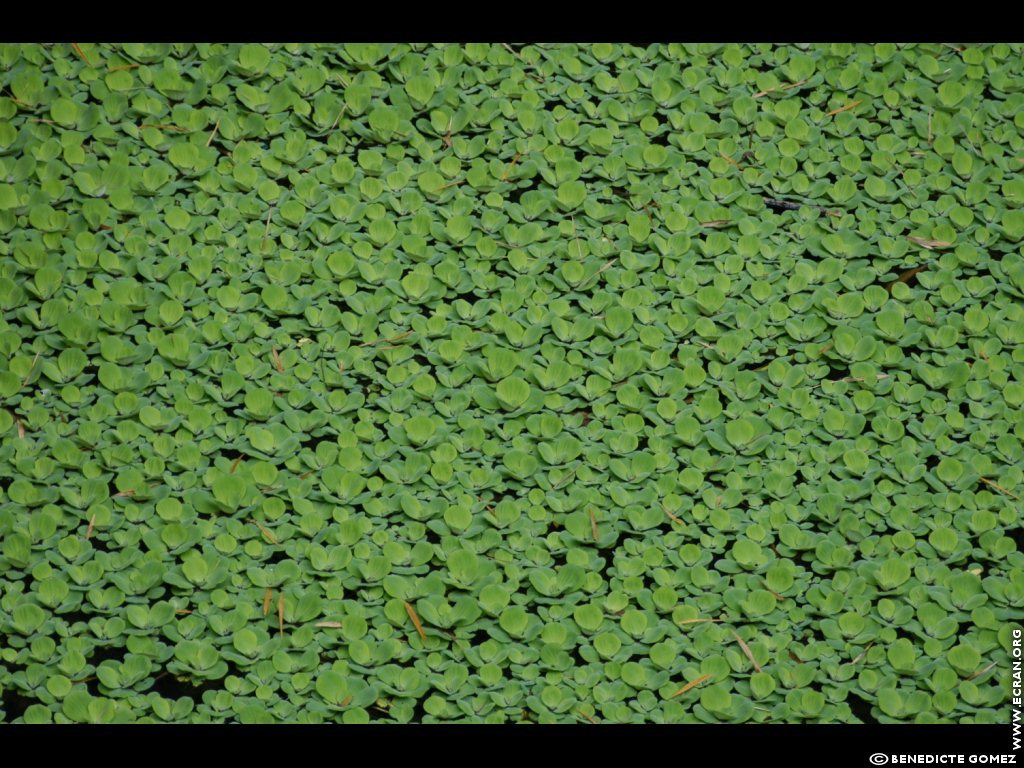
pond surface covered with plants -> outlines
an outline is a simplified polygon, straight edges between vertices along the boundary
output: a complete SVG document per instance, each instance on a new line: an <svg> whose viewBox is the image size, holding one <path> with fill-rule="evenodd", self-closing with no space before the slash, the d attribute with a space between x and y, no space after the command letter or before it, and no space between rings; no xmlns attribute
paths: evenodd
<svg viewBox="0 0 1024 768"><path fill-rule="evenodd" d="M1021 497L1024 493L1024 63L1021 46L938 45L114 45L0 45L0 722L1006 722L1009 635L1022 619Z"/></svg>

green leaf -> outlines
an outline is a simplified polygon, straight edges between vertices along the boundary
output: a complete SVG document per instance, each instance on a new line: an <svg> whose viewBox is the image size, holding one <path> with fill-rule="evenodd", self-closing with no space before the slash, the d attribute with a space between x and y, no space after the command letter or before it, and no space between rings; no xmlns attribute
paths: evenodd
<svg viewBox="0 0 1024 768"><path fill-rule="evenodd" d="M962 101L966 93L961 83L953 79L943 82L938 88L938 92L939 98L943 105L949 107L955 106Z"/></svg>
<svg viewBox="0 0 1024 768"><path fill-rule="evenodd" d="M257 73L264 71L271 61L271 53L265 46L256 44L245 44L239 50L239 63L246 71Z"/></svg>
<svg viewBox="0 0 1024 768"><path fill-rule="evenodd" d="M574 619L581 629L588 632L595 632L600 628L604 621L603 613L599 607L592 605L583 605L576 609L573 614Z"/></svg>
<svg viewBox="0 0 1024 768"><path fill-rule="evenodd" d="M449 555L448 560L448 567L452 577L462 584L468 586L474 582L479 572L479 560L476 554L470 550L460 549Z"/></svg>
<svg viewBox="0 0 1024 768"><path fill-rule="evenodd" d="M755 426L749 419L739 419L738 420L727 423L725 427L726 438L734 447L741 448L746 446L753 440L755 433Z"/></svg>
<svg viewBox="0 0 1024 768"><path fill-rule="evenodd" d="M967 644L962 643L950 649L946 657L950 665L963 676L969 676L978 670L982 662L982 657L975 648Z"/></svg>
<svg viewBox="0 0 1024 768"><path fill-rule="evenodd" d="M16 191L14 186L10 184L0 184L0 211L13 209L18 207L19 203Z"/></svg>
<svg viewBox="0 0 1024 768"><path fill-rule="evenodd" d="M242 478L237 475L229 474L220 476L214 480L212 488L214 496L219 503L228 511L232 512L238 509L245 499L247 490L246 484Z"/></svg>
<svg viewBox="0 0 1024 768"><path fill-rule="evenodd" d="M344 675L334 669L330 669L317 676L315 686L316 691L330 706L340 707L349 695L349 685Z"/></svg>
<svg viewBox="0 0 1024 768"><path fill-rule="evenodd" d="M410 78L405 84L405 90L414 103L424 105L430 101L435 91L435 86L433 81L428 75L421 75Z"/></svg>
<svg viewBox="0 0 1024 768"><path fill-rule="evenodd" d="M564 209L568 210L577 208L583 204L587 196L587 190L585 184L582 182L574 180L565 182L559 185L557 191L557 195L559 203Z"/></svg>
<svg viewBox="0 0 1024 768"><path fill-rule="evenodd" d="M433 420L426 416L416 416L404 421L404 427L407 435L413 444L417 445L421 445L427 442L434 434L436 430L436 426Z"/></svg>
<svg viewBox="0 0 1024 768"><path fill-rule="evenodd" d="M523 405L530 397L531 391L529 384L520 377L510 376L498 382L496 386L496 394L500 402L507 408L512 409L516 409Z"/></svg>
<svg viewBox="0 0 1024 768"><path fill-rule="evenodd" d="M77 122L79 111L78 105L70 99L66 98L59 98L53 101L50 111L51 118L56 122L64 126L68 126L73 125Z"/></svg>
<svg viewBox="0 0 1024 768"><path fill-rule="evenodd" d="M902 714L904 705L904 700L900 693L894 689L889 688L878 691L878 706L885 714L891 717L898 717Z"/></svg>
<svg viewBox="0 0 1024 768"><path fill-rule="evenodd" d="M894 558L886 561L879 568L876 575L879 584L883 589L890 590L900 586L910 578L911 572L910 568L904 561Z"/></svg>

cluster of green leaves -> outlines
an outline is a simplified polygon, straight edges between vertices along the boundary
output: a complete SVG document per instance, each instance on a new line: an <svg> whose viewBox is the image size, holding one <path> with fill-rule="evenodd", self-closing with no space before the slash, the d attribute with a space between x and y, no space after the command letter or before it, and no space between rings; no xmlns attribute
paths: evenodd
<svg viewBox="0 0 1024 768"><path fill-rule="evenodd" d="M877 45L253 45L0 45L0 703L0 719L30 722L326 721L999 722L1009 693L999 676L1024 601L1019 498L1024 492L1024 180L1024 60L1019 46Z"/></svg>

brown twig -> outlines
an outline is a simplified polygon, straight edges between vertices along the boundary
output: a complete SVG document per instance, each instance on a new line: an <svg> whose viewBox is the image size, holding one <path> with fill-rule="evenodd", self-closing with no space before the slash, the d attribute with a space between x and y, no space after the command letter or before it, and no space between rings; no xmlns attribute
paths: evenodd
<svg viewBox="0 0 1024 768"><path fill-rule="evenodd" d="M832 383L849 382L862 382L866 380L865 377L858 377L850 376L838 380L826 379L821 380L818 384L823 384L826 382ZM890 374L876 374L876 380L881 380L889 378Z"/></svg>
<svg viewBox="0 0 1024 768"><path fill-rule="evenodd" d="M616 257L610 260L592 275L581 282L577 287L579 289L583 289L590 281L595 279L613 266L617 259Z"/></svg>
<svg viewBox="0 0 1024 768"><path fill-rule="evenodd" d="M452 130L454 118L454 113L450 118L446 133L442 138L443 142L448 149L452 148Z"/></svg>
<svg viewBox="0 0 1024 768"><path fill-rule="evenodd" d="M720 619L700 618L696 618L692 619L686 619L676 622L680 625L684 625L700 623L720 623L724 620Z"/></svg>
<svg viewBox="0 0 1024 768"><path fill-rule="evenodd" d="M407 613L422 641L426 641L427 638L421 622L414 608L408 601L404 601L404 605Z"/></svg>
<svg viewBox="0 0 1024 768"><path fill-rule="evenodd" d="M938 248L947 248L953 245L951 242L930 239L914 236L907 236L907 239L929 250L932 250Z"/></svg>
<svg viewBox="0 0 1024 768"><path fill-rule="evenodd" d="M34 109L33 105L32 105L17 98L9 90L8 94L10 94L6 97L16 104L23 106L29 109Z"/></svg>
<svg viewBox="0 0 1024 768"><path fill-rule="evenodd" d="M745 641L734 631L732 633L733 636L739 644L744 653L751 662L756 671L760 673L762 669L757 662L751 650Z"/></svg>
<svg viewBox="0 0 1024 768"><path fill-rule="evenodd" d="M684 522L670 511L667 508L663 502L661 502L661 507L663 511L672 521L680 524L684 524Z"/></svg>
<svg viewBox="0 0 1024 768"><path fill-rule="evenodd" d="M270 531L258 521L252 518L252 522L259 528L262 533L269 541L275 545L279 545L280 542L276 539Z"/></svg>
<svg viewBox="0 0 1024 768"><path fill-rule="evenodd" d="M95 67L94 66L77 43L71 43L71 47L74 52L90 67Z"/></svg>
<svg viewBox="0 0 1024 768"><path fill-rule="evenodd" d="M261 244L261 252L265 250L266 242L269 236L271 217L274 206L271 205L268 210L267 216L266 220L265 231Z"/></svg>
<svg viewBox="0 0 1024 768"><path fill-rule="evenodd" d="M581 709L577 708L576 712L592 724L597 724L597 720L590 715L585 712Z"/></svg>
<svg viewBox="0 0 1024 768"><path fill-rule="evenodd" d="M980 477L979 479L986 484L1017 500L1020 500L1020 497L1005 488L988 479L984 477Z"/></svg>
<svg viewBox="0 0 1024 768"><path fill-rule="evenodd" d="M578 464L570 470L561 478L557 484L552 487L552 490L558 490L566 485L574 476L580 465Z"/></svg>
<svg viewBox="0 0 1024 768"><path fill-rule="evenodd" d="M521 157L521 153L516 152L512 159L510 163L503 172L499 180L501 182L505 182L509 174L515 166Z"/></svg>
<svg viewBox="0 0 1024 768"><path fill-rule="evenodd" d="M518 51L514 50L508 43L502 43L503 46L510 52L518 58L525 64L532 67L537 71L537 75L531 75L527 72L527 76L529 76L541 83L545 82L545 78L539 71L536 65L526 61Z"/></svg>
<svg viewBox="0 0 1024 768"><path fill-rule="evenodd" d="M863 659L873 646L875 644L872 642L856 657L854 659L847 663L852 665L856 664Z"/></svg>
<svg viewBox="0 0 1024 768"><path fill-rule="evenodd" d="M218 118L212 131L205 145L206 147L210 146L218 131L220 123L220 118Z"/></svg>
<svg viewBox="0 0 1024 768"><path fill-rule="evenodd" d="M740 171L742 168L738 162L720 150L719 155L730 164Z"/></svg>
<svg viewBox="0 0 1024 768"><path fill-rule="evenodd" d="M40 357L41 353L37 352L34 357L29 369L21 383L23 387L27 384L30 377Z"/></svg>
<svg viewBox="0 0 1024 768"><path fill-rule="evenodd" d="M894 284L902 282L906 283L920 272L926 270L928 266L926 263L917 267L902 272L896 279L885 284L885 286L890 293Z"/></svg>
<svg viewBox="0 0 1024 768"><path fill-rule="evenodd" d="M807 78L802 80L789 84L767 89L754 94L753 98L759 98L771 93L778 91L784 91L799 87L807 82Z"/></svg>
<svg viewBox="0 0 1024 768"><path fill-rule="evenodd" d="M328 128L327 133L330 133L338 124L341 118L345 111L347 104L341 106L341 108L332 125Z"/></svg>
<svg viewBox="0 0 1024 768"><path fill-rule="evenodd" d="M862 99L847 104L842 107L832 110L826 113L824 117L830 117L853 109L862 103L864 103Z"/></svg>
<svg viewBox="0 0 1024 768"><path fill-rule="evenodd" d="M265 618L269 613L272 600L273 592L272 588L267 587L265 590L263 602L263 614Z"/></svg>
<svg viewBox="0 0 1024 768"><path fill-rule="evenodd" d="M392 337L384 339L379 339L361 344L360 347L373 346L385 342L390 344L403 339L412 334L415 330L409 330Z"/></svg>
<svg viewBox="0 0 1024 768"><path fill-rule="evenodd" d="M989 664L980 670L976 672L966 679L973 680L983 675L990 670L996 666L998 662L993 661Z"/></svg>
<svg viewBox="0 0 1024 768"><path fill-rule="evenodd" d="M151 124L145 123L139 125L139 129L152 128L162 130L169 130L179 132L188 132L188 129L183 128L169 124Z"/></svg>
<svg viewBox="0 0 1024 768"><path fill-rule="evenodd" d="M89 522L85 536L85 540L88 541L93 533L96 517L95 512L91 517Z"/></svg>
<svg viewBox="0 0 1024 768"><path fill-rule="evenodd" d="M594 542L597 543L599 540L599 533L597 521L593 511L593 509L588 509L590 520L592 533Z"/></svg>
<svg viewBox="0 0 1024 768"><path fill-rule="evenodd" d="M286 372L276 347L272 347L272 355L275 366L278 372L282 373Z"/></svg>
<svg viewBox="0 0 1024 768"><path fill-rule="evenodd" d="M671 699L680 696L699 685L708 680L713 676L709 674L704 674L690 682L687 683L681 687L667 698Z"/></svg>

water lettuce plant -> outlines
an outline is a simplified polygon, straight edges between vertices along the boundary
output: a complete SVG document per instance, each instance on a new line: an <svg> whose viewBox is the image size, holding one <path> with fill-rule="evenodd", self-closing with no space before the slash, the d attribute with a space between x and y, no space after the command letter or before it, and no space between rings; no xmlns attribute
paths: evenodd
<svg viewBox="0 0 1024 768"><path fill-rule="evenodd" d="M0 45L0 641L0 722L1000 722L1010 693L999 675L1024 606L1020 526L1024 441L1024 75L1020 45L730 45L78 44Z"/></svg>

